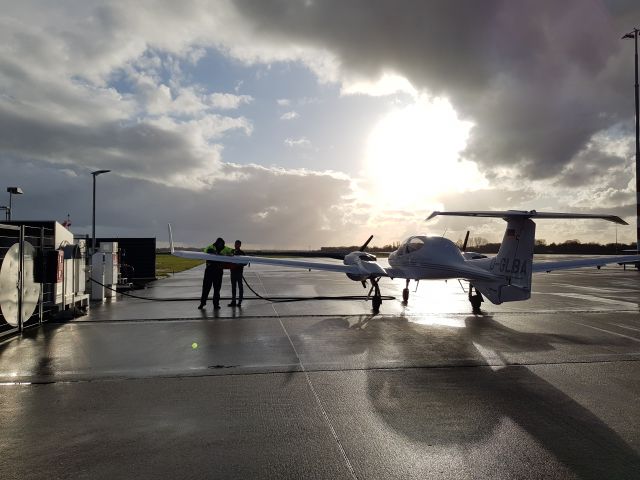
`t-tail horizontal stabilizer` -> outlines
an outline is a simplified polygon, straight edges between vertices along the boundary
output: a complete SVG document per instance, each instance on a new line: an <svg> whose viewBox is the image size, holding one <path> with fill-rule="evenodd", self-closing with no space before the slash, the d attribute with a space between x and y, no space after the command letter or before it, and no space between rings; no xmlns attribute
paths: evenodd
<svg viewBox="0 0 640 480"><path fill-rule="evenodd" d="M430 216L426 218L427 221L437 216L460 216L477 217L500 218L507 220L510 218L525 218L548 219L601 219L624 225L629 224L616 215L589 214L563 213L549 212L538 212L534 210L528 211L508 210L506 211L450 211L446 212L434 211Z"/></svg>

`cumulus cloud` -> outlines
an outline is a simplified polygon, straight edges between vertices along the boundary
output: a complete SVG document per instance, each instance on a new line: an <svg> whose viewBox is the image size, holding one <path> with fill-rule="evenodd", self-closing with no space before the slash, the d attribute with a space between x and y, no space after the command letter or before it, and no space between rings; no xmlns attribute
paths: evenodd
<svg viewBox="0 0 640 480"><path fill-rule="evenodd" d="M204 185L203 178L216 174L222 151L221 139L234 129L250 136L253 126L247 118L221 115L215 111L234 109L253 100L250 96L208 91L204 86L190 83L182 71L182 63L196 63L205 52L195 40L215 18L197 19L188 7L178 12L169 6L143 14L147 4L138 5L139 10L127 10L124 4L94 4L87 2L72 9L67 4L53 5L46 2L39 4L13 4L5 8L0 29L0 125L0 147L4 155L88 168L109 168L121 174L169 184L178 183L200 188ZM195 28L190 35L177 35L168 27L166 35L161 34L162 26L177 25L180 19Z"/></svg>

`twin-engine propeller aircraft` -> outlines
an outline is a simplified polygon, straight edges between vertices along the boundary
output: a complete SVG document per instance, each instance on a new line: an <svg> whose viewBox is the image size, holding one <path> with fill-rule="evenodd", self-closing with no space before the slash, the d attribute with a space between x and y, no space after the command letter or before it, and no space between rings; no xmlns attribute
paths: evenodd
<svg viewBox="0 0 640 480"><path fill-rule="evenodd" d="M576 214L508 210L510 211L478 211L432 212L427 221L439 215L502 218L508 223L498 254L490 257L472 252L461 252L454 242L442 237L416 235L407 239L388 258L389 267L384 267L377 263L375 256L364 251L373 236L358 250L346 255L342 265L329 263L247 256L230 257L198 252L174 250L170 224L169 229L171 253L179 257L241 264L254 263L306 269L332 271L344 273L352 280L362 282L365 287L367 281L371 282L370 296L374 313L380 310L382 299L378 282L383 277L406 279L406 286L403 292L403 302L409 301L409 280L436 279L458 279L469 281L468 296L474 311L478 311L484 295L494 304L506 302L526 300L530 298L532 273L584 267L599 267L607 264L640 262L640 255L614 256L563 261L533 263L535 224L532 218L543 219L603 219L620 224L627 225L620 217L610 215Z"/></svg>

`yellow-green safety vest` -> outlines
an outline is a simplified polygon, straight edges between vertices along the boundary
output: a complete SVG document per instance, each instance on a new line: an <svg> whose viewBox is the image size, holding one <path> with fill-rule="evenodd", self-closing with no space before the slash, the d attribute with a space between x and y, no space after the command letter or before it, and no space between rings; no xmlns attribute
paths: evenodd
<svg viewBox="0 0 640 480"><path fill-rule="evenodd" d="M221 255L225 255L229 256L233 255L234 251L235 250L231 248L226 246L218 253L214 245L210 243L210 245L204 248L203 252L207 253L211 253Z"/></svg>

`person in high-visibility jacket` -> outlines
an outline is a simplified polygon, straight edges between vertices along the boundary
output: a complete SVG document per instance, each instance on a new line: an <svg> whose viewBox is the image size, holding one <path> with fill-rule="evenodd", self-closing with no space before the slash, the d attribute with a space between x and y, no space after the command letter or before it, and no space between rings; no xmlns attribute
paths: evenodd
<svg viewBox="0 0 640 480"><path fill-rule="evenodd" d="M243 296L243 269L246 264L236 264L231 266L230 270L230 274L232 289L232 299L228 306L231 307L241 307ZM241 240L236 240L234 244L234 256L241 255L245 255L244 251L241 250ZM236 290L238 290L239 295L237 303L236 302Z"/></svg>
<svg viewBox="0 0 640 480"><path fill-rule="evenodd" d="M222 285L224 262L211 261L207 260L203 281L201 299L198 309L205 309L206 301L212 286L213 286L213 305L214 309L219 309L220 290ZM233 255L234 250L225 246L225 241L221 238L217 238L215 242L202 250L206 253L212 253L220 255Z"/></svg>

